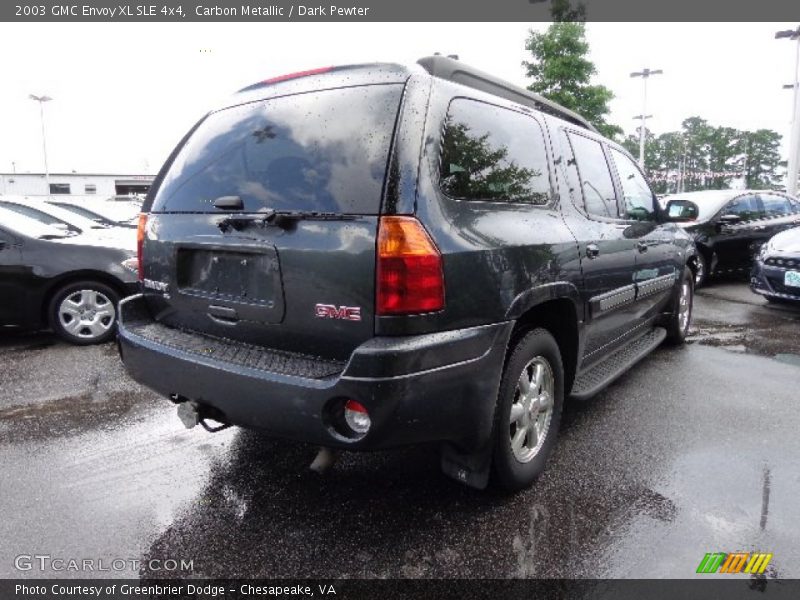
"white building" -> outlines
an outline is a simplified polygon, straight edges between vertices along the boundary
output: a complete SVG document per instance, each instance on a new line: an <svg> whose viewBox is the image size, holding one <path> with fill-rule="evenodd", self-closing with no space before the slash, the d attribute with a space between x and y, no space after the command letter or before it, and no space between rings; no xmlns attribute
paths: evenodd
<svg viewBox="0 0 800 600"><path fill-rule="evenodd" d="M0 195L44 196L51 195L73 195L77 196L96 195L101 198L105 198L116 195L146 194L155 176L153 175L109 174L53 173L49 174L49 190L45 173L0 173Z"/></svg>

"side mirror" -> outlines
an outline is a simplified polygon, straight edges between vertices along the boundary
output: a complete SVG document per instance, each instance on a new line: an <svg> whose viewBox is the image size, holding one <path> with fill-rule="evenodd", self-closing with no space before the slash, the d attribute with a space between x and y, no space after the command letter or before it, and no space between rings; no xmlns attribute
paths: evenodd
<svg viewBox="0 0 800 600"><path fill-rule="evenodd" d="M667 216L667 220L671 222L687 222L696 220L699 215L699 207L693 202L686 200L677 199L668 201L665 207L665 212Z"/></svg>

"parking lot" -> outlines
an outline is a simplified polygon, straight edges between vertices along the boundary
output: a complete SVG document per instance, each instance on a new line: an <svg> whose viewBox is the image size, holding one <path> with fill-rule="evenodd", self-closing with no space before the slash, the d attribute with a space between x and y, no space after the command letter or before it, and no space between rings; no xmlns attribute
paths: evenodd
<svg viewBox="0 0 800 600"><path fill-rule="evenodd" d="M85 576L89 574L15 568L16 556L42 554L68 559L142 560L141 570L115 570L102 576L172 575L155 569L146 559L193 561L190 575L216 577L691 577L706 552L760 551L774 553L768 577L800 578L800 439L797 434L800 372L800 307L767 304L739 281L720 282L698 291L690 345L660 349L590 402L567 404L559 442L546 472L532 489L513 495L471 490L440 475L436 447L422 447L382 453L343 455L331 471L321 476L308 470L315 448L267 439L255 432L232 429L211 435L199 428L184 430L171 404L127 379L113 344L81 348L63 344L47 333L5 334L0 340L0 515L0 577Z"/></svg>

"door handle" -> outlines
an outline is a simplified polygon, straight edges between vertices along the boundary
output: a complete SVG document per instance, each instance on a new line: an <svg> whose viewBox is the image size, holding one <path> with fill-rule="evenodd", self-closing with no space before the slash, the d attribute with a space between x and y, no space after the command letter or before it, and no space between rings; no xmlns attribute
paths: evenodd
<svg viewBox="0 0 800 600"><path fill-rule="evenodd" d="M587 258L592 259L596 258L599 255L600 251L599 247L595 244L591 243L586 246L586 254Z"/></svg>
<svg viewBox="0 0 800 600"><path fill-rule="evenodd" d="M648 251L648 245L644 242L638 242L636 246L639 253L644 253Z"/></svg>
<svg viewBox="0 0 800 600"><path fill-rule="evenodd" d="M216 208L226 210L232 210L243 209L243 204L242 200L240 196L222 196L213 201L213 206Z"/></svg>

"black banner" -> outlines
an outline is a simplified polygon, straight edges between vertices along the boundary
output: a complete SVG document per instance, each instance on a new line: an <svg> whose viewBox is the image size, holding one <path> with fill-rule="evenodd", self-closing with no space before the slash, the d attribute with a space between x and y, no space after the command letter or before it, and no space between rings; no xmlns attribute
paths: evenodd
<svg viewBox="0 0 800 600"><path fill-rule="evenodd" d="M623 600L659 599L668 600L689 600L715 598L728 600L749 599L796 599L800 593L800 580L786 580L741 577L715 578L687 580L456 580L151 580L0 580L0 597L4 600L81 600L93 598L103 600L211 600L219 598L234 600L274 598L297 600L310 598L334 600L405 600L415 599L448 600L475 600L488 598L505 600L594 599Z"/></svg>
<svg viewBox="0 0 800 600"><path fill-rule="evenodd" d="M226 0L143 0L136 2L121 0L95 0L91 2L73 3L68 0L19 0L0 4L0 21L53 22L329 22L463 22L548 21L552 19L552 3L567 4L584 15L587 21L705 21L794 21L800 18L800 10L797 0L740 0L736 2L712 0L496 0L489 2L482 0L402 0L345 0L320 3L291 0Z"/></svg>

